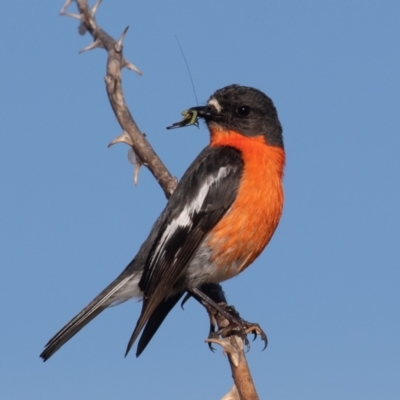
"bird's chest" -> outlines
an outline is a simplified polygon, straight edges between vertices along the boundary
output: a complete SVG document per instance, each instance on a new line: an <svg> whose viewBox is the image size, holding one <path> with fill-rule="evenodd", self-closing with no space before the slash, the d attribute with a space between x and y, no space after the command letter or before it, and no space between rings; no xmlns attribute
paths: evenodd
<svg viewBox="0 0 400 400"><path fill-rule="evenodd" d="M216 280L221 281L231 278L240 272L255 260L269 242L279 222L283 206L282 169L282 161L278 160L281 149L272 148L265 146L248 146L242 150L242 156L244 160L244 169L236 199L227 213L214 228L204 244L211 249L211 261L215 268Z"/></svg>

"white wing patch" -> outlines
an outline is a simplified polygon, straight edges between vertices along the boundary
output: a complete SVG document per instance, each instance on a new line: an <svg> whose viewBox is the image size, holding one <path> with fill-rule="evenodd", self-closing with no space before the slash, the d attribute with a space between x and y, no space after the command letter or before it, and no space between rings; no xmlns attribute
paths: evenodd
<svg viewBox="0 0 400 400"><path fill-rule="evenodd" d="M179 227L186 227L192 225L192 218L195 213L200 211L200 210L209 191L210 187L214 184L218 184L218 180L219 181L227 176L229 172L229 168L225 167L221 167L219 170L217 175L209 176L208 178L201 187L197 195L192 202L186 205L178 217L172 221L166 228L160 240L154 253L153 253L155 257L159 257L159 252L160 250Z"/></svg>
<svg viewBox="0 0 400 400"><path fill-rule="evenodd" d="M207 104L210 105L214 106L216 109L218 113L220 113L222 109L222 108L218 101L215 97L212 97L208 102Z"/></svg>

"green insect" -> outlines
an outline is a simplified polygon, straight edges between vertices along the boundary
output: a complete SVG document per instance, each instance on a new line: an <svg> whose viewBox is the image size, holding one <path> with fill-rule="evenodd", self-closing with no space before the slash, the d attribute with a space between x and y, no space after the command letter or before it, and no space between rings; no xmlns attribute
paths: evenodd
<svg viewBox="0 0 400 400"><path fill-rule="evenodd" d="M194 109L190 109L182 111L181 115L184 117L180 122L174 123L170 126L167 127L167 129L171 129L183 127L189 125L194 125L198 127L199 127L199 123L198 121L199 117L198 112L197 110L193 108Z"/></svg>

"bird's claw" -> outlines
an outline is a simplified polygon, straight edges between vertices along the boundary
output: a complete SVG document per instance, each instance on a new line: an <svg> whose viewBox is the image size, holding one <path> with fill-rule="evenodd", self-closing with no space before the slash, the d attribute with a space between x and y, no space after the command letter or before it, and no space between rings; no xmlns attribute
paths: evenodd
<svg viewBox="0 0 400 400"><path fill-rule="evenodd" d="M186 293L185 296L181 302L181 307L183 311L184 307L185 303L193 296L189 293Z"/></svg>
<svg viewBox="0 0 400 400"><path fill-rule="evenodd" d="M215 330L215 326L212 324L210 324L210 329L208 337L209 340L218 339L219 335L218 334ZM209 349L213 352L217 351L216 350L213 346L211 341L206 342L208 343Z"/></svg>
<svg viewBox="0 0 400 400"><path fill-rule="evenodd" d="M220 304L224 310L229 314L230 318L227 318L229 322L229 325L215 332L215 335L223 337L229 336L233 334L238 334L243 340L248 352L250 348L250 344L247 335L252 333L254 335L253 342L259 335L264 344L263 351L267 347L268 343L267 335L265 333L257 323L252 323L245 320L241 318L239 314L233 306L224 305Z"/></svg>
<svg viewBox="0 0 400 400"><path fill-rule="evenodd" d="M247 325L245 328L246 334L250 334L251 333L254 335L253 340L254 342L259 334L261 339L264 343L264 346L262 350L265 350L268 344L268 339L266 334L265 333L258 324L254 323L250 323L246 321L243 321L245 325Z"/></svg>

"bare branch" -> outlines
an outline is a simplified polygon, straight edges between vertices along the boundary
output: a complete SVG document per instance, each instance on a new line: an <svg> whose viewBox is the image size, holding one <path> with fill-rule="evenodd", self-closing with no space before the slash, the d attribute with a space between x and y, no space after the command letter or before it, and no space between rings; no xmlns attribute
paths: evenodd
<svg viewBox="0 0 400 400"><path fill-rule="evenodd" d="M122 81L121 70L125 67L141 74L140 70L134 65L126 60L123 56L123 47L122 43L127 30L125 29L118 41L115 40L98 26L95 20L95 14L101 1L98 0L92 8L89 8L86 0L76 0L79 13L78 17L74 14L66 13L66 8L71 4L71 0L67 0L60 13L64 15L72 16L80 21L87 31L93 36L94 42L80 51L86 51L98 47L103 47L107 52L107 73L105 77L106 88L110 103L119 123L124 131L128 134L131 139L131 145L134 152L145 166L148 167L151 172L164 191L168 199L176 187L177 181L169 172L161 160L157 155L135 122L126 104L122 88Z"/></svg>
<svg viewBox="0 0 400 400"><path fill-rule="evenodd" d="M228 394L224 396L222 400L234 399L249 400L259 400L245 355L243 347L243 340L235 335L233 335L228 337L219 339L207 339L206 342L218 344L222 347L225 355L227 355L231 369L233 379L235 383L234 386Z"/></svg>
<svg viewBox="0 0 400 400"><path fill-rule="evenodd" d="M231 335L227 337L216 339L207 339L206 342L220 345L222 348L224 353L228 358L234 382L233 388L221 400L259 400L245 355L244 348L244 340L238 335ZM223 317L220 313L212 312L210 319L212 323L216 322L220 330L224 329L229 325L229 321ZM223 300L226 305L226 302L222 291Z"/></svg>

